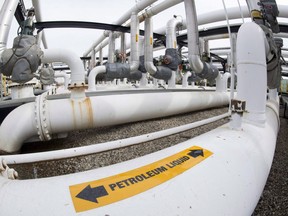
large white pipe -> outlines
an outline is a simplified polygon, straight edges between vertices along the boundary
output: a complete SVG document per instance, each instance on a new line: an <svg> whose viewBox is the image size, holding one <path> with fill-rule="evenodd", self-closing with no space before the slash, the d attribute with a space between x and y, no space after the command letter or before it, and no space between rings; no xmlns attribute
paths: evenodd
<svg viewBox="0 0 288 216"><path fill-rule="evenodd" d="M267 87L267 70L266 57L269 50L268 43L265 34L261 28L256 23L251 22L249 23L244 23L240 28L238 32L237 43L237 75L238 79L237 92L237 99L246 101L246 107L247 113L245 114L247 119L260 123L265 122L266 93ZM255 81L257 81L257 85L255 85Z"/></svg>
<svg viewBox="0 0 288 216"><path fill-rule="evenodd" d="M15 119L13 110L3 122L0 128L0 149L7 152L18 152L23 142L30 137L39 135L40 139L45 140L51 139L52 135L64 132L90 128L120 124L167 116L182 113L209 108L217 106L227 105L229 100L228 95L222 93L212 92L174 92L162 93L151 93L147 94L143 93L120 95L101 96L79 99L47 100L41 96L37 97L36 102L25 106L23 111L22 106L18 107L15 112L24 114L26 112L31 113L29 116L30 120L25 119L27 125L31 125L30 129L21 129L22 124L16 127L10 123L15 122L19 117ZM5 136L15 129L15 134L27 133L14 138ZM26 106L30 106L30 110L27 110ZM157 100L157 105L154 104Z"/></svg>
<svg viewBox="0 0 288 216"><path fill-rule="evenodd" d="M182 132L211 123L230 116L230 113L227 113L206 119L172 128L166 129L151 133L114 141L107 142L98 144L91 144L93 145L79 147L53 151L26 154L22 154L2 156L0 157L8 164L16 164L31 163L45 161L57 160L61 159L74 157L81 156L98 153L106 151L111 150L127 147L133 145L151 141L154 140Z"/></svg>
<svg viewBox="0 0 288 216"><path fill-rule="evenodd" d="M17 0L5 0L5 1L2 6L0 13L0 57L2 53L6 48L8 39L8 38L12 22L14 15L15 12L19 1Z"/></svg>
<svg viewBox="0 0 288 216"><path fill-rule="evenodd" d="M85 84L85 73L82 62L78 55L74 53L69 50L61 49L46 49L48 50L44 50L44 54L42 60L43 63L62 62L67 64L71 70L71 84L72 86L77 85L75 86L80 86Z"/></svg>
<svg viewBox="0 0 288 216"><path fill-rule="evenodd" d="M2 123L0 129L0 143L4 143L3 144L8 142L13 143L17 143L19 139L23 142L36 134L37 134L37 130L35 126L36 122L31 120L36 118L35 117L35 107L34 103L28 103L23 105L22 104L21 108L19 107L13 110L13 114L11 113L8 115ZM4 130L2 130L6 127L8 127ZM19 149L15 151L15 152L20 150ZM9 135L9 134L13 134L14 135Z"/></svg>
<svg viewBox="0 0 288 216"><path fill-rule="evenodd" d="M0 203L1 213L6 216L14 216L39 215L43 216L58 215L76 215L73 199L77 202L85 201L70 194L70 188L78 184L80 191L89 185L94 188L103 184L107 190L108 196L99 197L96 204L86 200L87 205L91 204L93 208L85 209L80 214L84 216L101 215L115 215L119 216L136 215L142 216L149 215L163 215L167 216L180 215L231 215L236 216L252 214L259 200L266 182L272 162L274 153L278 127L277 114L274 110L268 107L266 111L267 120L264 126L260 127L245 122L241 131L230 130L226 125L197 137L157 152L124 162L83 172L54 177L28 180L9 180L0 176ZM148 167L144 173L148 172L152 163L158 163L164 160L163 166L182 156L187 156L183 154L173 159L169 158L185 150L189 150L196 145L200 149L209 150L212 154L208 158L204 152L205 160L199 162L196 166L186 170L185 166L192 163L192 158L166 171L161 174L160 178L165 175L175 174L173 178L165 182L161 182L153 187L140 193L132 193L133 195L99 208L98 205L102 204L104 199L114 197L114 192L118 190L123 193L119 196L124 196L123 191L132 191L137 184L143 185L154 184L159 178L149 178L128 187L122 180L133 178L138 174L131 173L139 168ZM110 190L106 180L119 177L122 173L123 178L118 179L118 186L114 191ZM92 184L97 180L102 180L101 184ZM177 170L184 168L181 174ZM13 201L13 207L10 206ZM206 207L209 202L209 208Z"/></svg>

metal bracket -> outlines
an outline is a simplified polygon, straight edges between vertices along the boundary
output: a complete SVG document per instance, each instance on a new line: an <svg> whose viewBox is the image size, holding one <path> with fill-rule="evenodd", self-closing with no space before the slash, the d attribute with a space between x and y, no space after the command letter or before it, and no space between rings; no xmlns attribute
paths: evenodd
<svg viewBox="0 0 288 216"><path fill-rule="evenodd" d="M246 101L239 100L235 99L232 99L231 102L231 112L233 113L237 113L241 115L243 115L244 112L246 112Z"/></svg>

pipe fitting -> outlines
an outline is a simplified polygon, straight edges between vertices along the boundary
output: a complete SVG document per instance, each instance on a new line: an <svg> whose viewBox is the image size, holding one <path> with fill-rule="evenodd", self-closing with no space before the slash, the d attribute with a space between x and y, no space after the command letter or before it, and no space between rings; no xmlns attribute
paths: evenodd
<svg viewBox="0 0 288 216"><path fill-rule="evenodd" d="M46 95L44 94L40 94L42 95L37 96L35 100L35 123L37 130L37 134L40 140L42 141L46 141L51 140L51 132L49 118L49 113Z"/></svg>

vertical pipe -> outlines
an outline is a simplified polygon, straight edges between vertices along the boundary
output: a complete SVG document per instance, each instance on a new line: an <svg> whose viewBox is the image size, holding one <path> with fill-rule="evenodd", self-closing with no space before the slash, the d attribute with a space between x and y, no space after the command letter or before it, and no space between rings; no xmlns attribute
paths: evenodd
<svg viewBox="0 0 288 216"><path fill-rule="evenodd" d="M109 33L109 44L108 59L108 63L114 63L115 46L115 38L114 33L115 32L111 31Z"/></svg>
<svg viewBox="0 0 288 216"><path fill-rule="evenodd" d="M200 58L199 45L198 25L196 12L196 8L194 0L184 0L186 16L187 29L188 45L188 54L189 62L193 70L197 73L199 73L203 71L204 67L204 65Z"/></svg>
<svg viewBox="0 0 288 216"><path fill-rule="evenodd" d="M103 65L103 50L104 49L100 48L99 53L99 59L100 65Z"/></svg>
<svg viewBox="0 0 288 216"><path fill-rule="evenodd" d="M176 49L177 47L177 42L176 35L177 27L179 27L183 22L182 18L179 16L178 16L174 18L169 20L166 26L166 48L172 48Z"/></svg>
<svg viewBox="0 0 288 216"><path fill-rule="evenodd" d="M1 95L0 96L2 102L3 99L3 80L2 76L3 76L1 72L0 75L0 81L1 79L0 88L0 93Z"/></svg>
<svg viewBox="0 0 288 216"><path fill-rule="evenodd" d="M246 101L246 108L247 112L244 117L249 120L253 121L253 122L262 124L265 123L266 98L267 84L267 73L266 56L267 42L266 37L262 29L256 23L251 22L249 23L244 23L240 28L238 32L237 45L237 73L238 77L237 94L237 99L241 100Z"/></svg>
<svg viewBox="0 0 288 216"><path fill-rule="evenodd" d="M137 15L138 14L133 12L131 16L131 57L130 68L130 72L134 72L134 71L138 70L139 64L139 20Z"/></svg>
<svg viewBox="0 0 288 216"><path fill-rule="evenodd" d="M89 67L90 71L95 67L96 63L96 52L93 48L91 57L90 66Z"/></svg>
<svg viewBox="0 0 288 216"><path fill-rule="evenodd" d="M152 17L147 17L145 20L145 33L144 37L145 43L145 50L144 59L145 63L144 63L146 71L153 76L157 71L157 69L154 65L153 60L153 26Z"/></svg>
<svg viewBox="0 0 288 216"><path fill-rule="evenodd" d="M126 37L125 33L121 33L121 46L120 50L122 51L120 51L123 56L122 63L125 63L126 61Z"/></svg>
<svg viewBox="0 0 288 216"><path fill-rule="evenodd" d="M12 20L18 4L18 0L5 0L0 12L0 57L2 53L6 48L8 39L8 38L12 22Z"/></svg>

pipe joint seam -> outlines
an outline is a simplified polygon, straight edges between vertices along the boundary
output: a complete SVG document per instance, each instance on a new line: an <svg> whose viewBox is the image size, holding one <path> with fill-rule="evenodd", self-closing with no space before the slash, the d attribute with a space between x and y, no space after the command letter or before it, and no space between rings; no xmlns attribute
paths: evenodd
<svg viewBox="0 0 288 216"><path fill-rule="evenodd" d="M37 96L35 100L35 123L37 130L37 134L40 140L43 141L51 140L51 136L50 131L51 131L48 116L48 106L47 99L45 94L40 94L42 95Z"/></svg>

